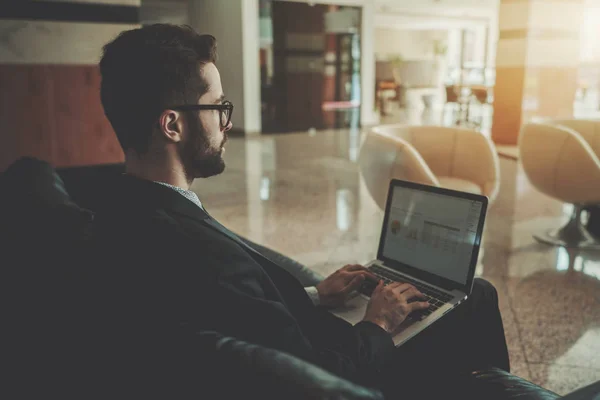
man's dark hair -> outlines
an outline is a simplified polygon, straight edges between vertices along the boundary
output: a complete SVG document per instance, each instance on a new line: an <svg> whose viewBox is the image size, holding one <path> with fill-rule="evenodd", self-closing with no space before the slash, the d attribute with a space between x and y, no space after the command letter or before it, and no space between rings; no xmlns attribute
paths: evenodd
<svg viewBox="0 0 600 400"><path fill-rule="evenodd" d="M102 58L100 62L101 84L101 100L105 113L115 132L123 150L132 149L141 154L145 153L148 149L153 129L160 115L165 108L186 104L196 104L198 100L208 89L206 82L199 72L200 65L216 61L216 39L209 35L200 35L188 26L181 26L166 24L155 24L123 32L115 39L104 46Z"/></svg>

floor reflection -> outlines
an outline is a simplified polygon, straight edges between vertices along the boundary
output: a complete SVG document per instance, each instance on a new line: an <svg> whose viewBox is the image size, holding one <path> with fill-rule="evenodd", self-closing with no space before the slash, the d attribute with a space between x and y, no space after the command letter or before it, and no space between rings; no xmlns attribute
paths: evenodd
<svg viewBox="0 0 600 400"><path fill-rule="evenodd" d="M359 129L319 131L312 135L305 133L230 139L226 155L227 171L220 176L196 181L193 187L211 214L232 230L290 256L326 275L347 263L364 263L375 258L383 214L367 192L356 162L363 134ZM530 186L516 161L501 159L501 193L489 210L477 274L489 280L497 287L514 373L562 394L600 379L600 254L574 252L539 244L531 237L534 232L561 226L571 211L562 204L543 195Z"/></svg>

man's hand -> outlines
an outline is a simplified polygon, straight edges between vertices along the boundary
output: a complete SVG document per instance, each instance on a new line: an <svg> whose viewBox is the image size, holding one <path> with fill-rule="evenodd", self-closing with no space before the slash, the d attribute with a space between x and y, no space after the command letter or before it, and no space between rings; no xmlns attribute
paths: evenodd
<svg viewBox="0 0 600 400"><path fill-rule="evenodd" d="M364 321L369 321L378 325L388 332L393 333L412 311L428 309L429 303L425 301L419 301L427 298L413 286L407 283L396 282L386 285L381 280L372 294L365 313Z"/></svg>
<svg viewBox="0 0 600 400"><path fill-rule="evenodd" d="M369 277L376 280L376 276L369 272L364 266L358 265L346 265L325 279L316 286L318 292L321 305L332 307L342 306L353 291L359 288L363 281Z"/></svg>

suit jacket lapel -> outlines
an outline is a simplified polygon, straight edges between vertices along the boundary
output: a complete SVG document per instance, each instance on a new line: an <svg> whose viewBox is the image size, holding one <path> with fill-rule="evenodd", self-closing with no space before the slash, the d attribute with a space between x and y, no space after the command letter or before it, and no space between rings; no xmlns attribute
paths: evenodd
<svg viewBox="0 0 600 400"><path fill-rule="evenodd" d="M233 240L240 245L245 249L261 257L262 258L267 259L262 254L248 245L244 242L236 235L210 216L206 219L202 220L202 224L203 223L218 231Z"/></svg>

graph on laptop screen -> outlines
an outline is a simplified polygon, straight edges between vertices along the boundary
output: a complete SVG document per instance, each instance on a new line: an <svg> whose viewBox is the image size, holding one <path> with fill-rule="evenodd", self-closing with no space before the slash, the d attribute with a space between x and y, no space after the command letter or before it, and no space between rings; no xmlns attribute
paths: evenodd
<svg viewBox="0 0 600 400"><path fill-rule="evenodd" d="M390 213L387 223L383 248L383 256L411 267L419 269L462 284L466 283L482 207L482 202L401 187L394 187Z"/></svg>

